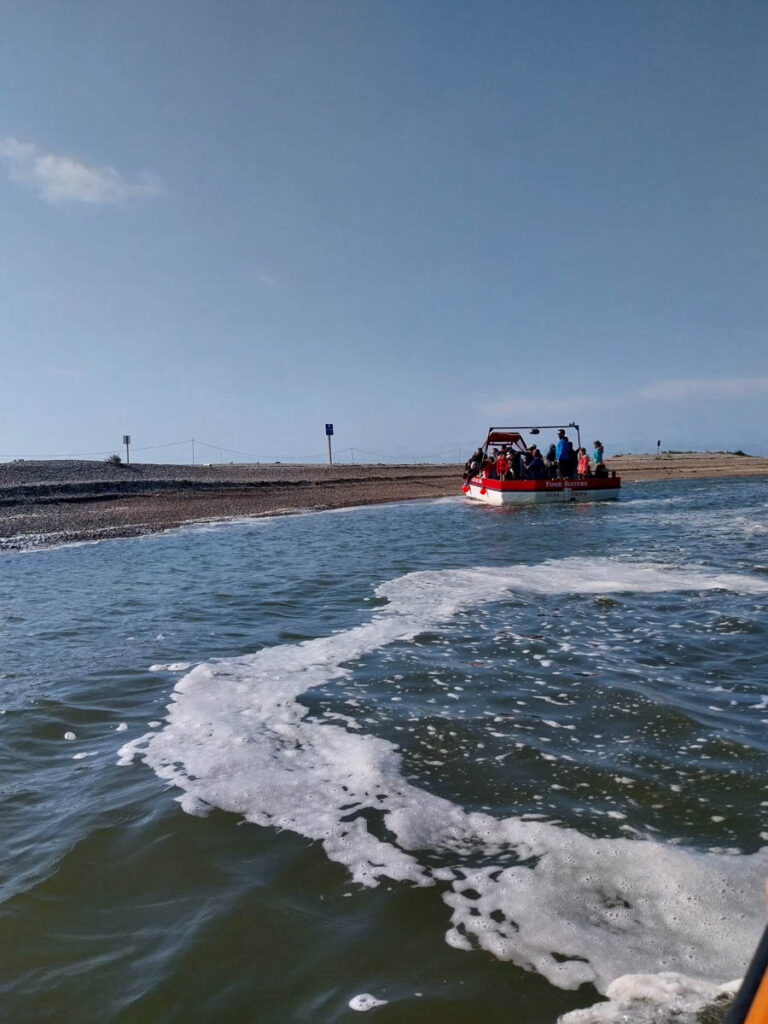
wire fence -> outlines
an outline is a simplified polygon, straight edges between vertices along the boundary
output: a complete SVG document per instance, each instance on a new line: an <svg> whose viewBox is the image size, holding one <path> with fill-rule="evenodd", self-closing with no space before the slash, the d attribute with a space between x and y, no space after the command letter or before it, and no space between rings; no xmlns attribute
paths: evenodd
<svg viewBox="0 0 768 1024"><path fill-rule="evenodd" d="M325 462L328 458L327 451L299 454L270 454L262 452L252 452L221 445L196 438L191 438L178 441L139 446L130 445L130 456L132 461L147 461L134 459L134 455L176 448L188 449L180 454L182 462L194 465L230 462L287 463L295 464ZM334 462L355 464L376 462L415 463L454 463L463 461L474 448L457 446L437 452L396 451L392 452L370 450L356 445L333 450ZM0 460L35 461L109 458L116 454L115 449L100 451L78 452L63 452L31 455L23 454L0 453ZM215 453L219 457L213 460L210 453Z"/></svg>
<svg viewBox="0 0 768 1024"><path fill-rule="evenodd" d="M299 464L325 462L328 458L328 451L305 454L272 454L252 452L217 444L196 438L189 438L177 441L130 447L131 461L147 461L146 459L134 460L134 455L163 450L181 449L177 464L204 465L243 462ZM403 449L392 451L373 450L358 446L348 446L333 450L334 462L345 464L369 463L431 464L435 463L462 464L476 448L476 444L465 444L426 452ZM115 448L101 451L52 453L31 455L0 453L0 460L13 461L33 461L91 459L107 459L116 454ZM610 454L657 454L657 440L634 439L630 441L624 440L609 445ZM660 449L662 454L670 452L705 452L727 451L722 444L708 443L688 444L684 441L662 442ZM768 455L768 438L753 438L749 444L749 455Z"/></svg>

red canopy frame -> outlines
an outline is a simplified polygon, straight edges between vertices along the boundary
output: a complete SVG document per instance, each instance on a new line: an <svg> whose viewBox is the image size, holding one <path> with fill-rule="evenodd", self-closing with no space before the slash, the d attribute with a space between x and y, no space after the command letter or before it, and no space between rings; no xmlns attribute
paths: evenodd
<svg viewBox="0 0 768 1024"><path fill-rule="evenodd" d="M554 430L572 428L577 431L577 447L581 448L579 424L573 422L565 424L534 426L504 427L493 427L489 428L488 436L483 447L486 454L490 445L501 444L509 444L517 446L520 451L527 451L528 447L522 437L520 431L526 431L537 435L542 430Z"/></svg>

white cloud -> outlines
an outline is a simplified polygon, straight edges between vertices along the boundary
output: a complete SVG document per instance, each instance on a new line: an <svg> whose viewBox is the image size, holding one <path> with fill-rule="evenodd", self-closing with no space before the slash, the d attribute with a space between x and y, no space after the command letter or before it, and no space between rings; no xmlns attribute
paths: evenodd
<svg viewBox="0 0 768 1024"><path fill-rule="evenodd" d="M50 203L80 202L94 204L120 203L130 199L154 197L166 190L162 178L144 171L132 182L125 179L113 168L88 165L72 156L45 152L33 143L21 141L12 137L0 138L0 157L4 157L10 166L10 176L14 181L36 187L40 198Z"/></svg>
<svg viewBox="0 0 768 1024"><path fill-rule="evenodd" d="M751 377L725 377L705 379L684 378L664 380L636 392L640 397L648 399L683 400L690 398L729 399L736 399L759 395L768 395L768 376L755 376Z"/></svg>

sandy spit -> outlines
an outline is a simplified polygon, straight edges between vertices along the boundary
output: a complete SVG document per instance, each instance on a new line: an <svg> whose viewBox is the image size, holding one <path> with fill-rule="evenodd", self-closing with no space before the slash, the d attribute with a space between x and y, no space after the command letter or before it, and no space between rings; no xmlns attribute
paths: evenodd
<svg viewBox="0 0 768 1024"><path fill-rule="evenodd" d="M101 462L56 460L0 463L0 551L147 534L188 524L252 516L270 516L387 502L461 494L461 466L449 465L305 465L249 464L186 466L141 464L115 465ZM625 482L699 477L768 474L768 459L719 453L681 453L670 455L619 455L608 460L608 468L616 470Z"/></svg>

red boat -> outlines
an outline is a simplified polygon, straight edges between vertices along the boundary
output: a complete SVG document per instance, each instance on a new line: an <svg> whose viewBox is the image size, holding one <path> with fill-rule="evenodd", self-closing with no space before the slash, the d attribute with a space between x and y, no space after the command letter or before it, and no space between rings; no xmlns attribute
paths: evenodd
<svg viewBox="0 0 768 1024"><path fill-rule="evenodd" d="M503 480L488 475L483 471L466 479L463 488L464 493L470 498L493 505L542 503L546 502L616 500L619 496L621 478L614 472L597 468L595 474L581 477L554 476L543 479L530 479L525 476L523 458L531 449L525 442L521 432L525 431L535 436L542 430L576 429L577 437L577 449L581 447L579 425L573 422L568 424L540 427L491 428L482 449L484 464L492 446L503 446L509 455L510 471Z"/></svg>

